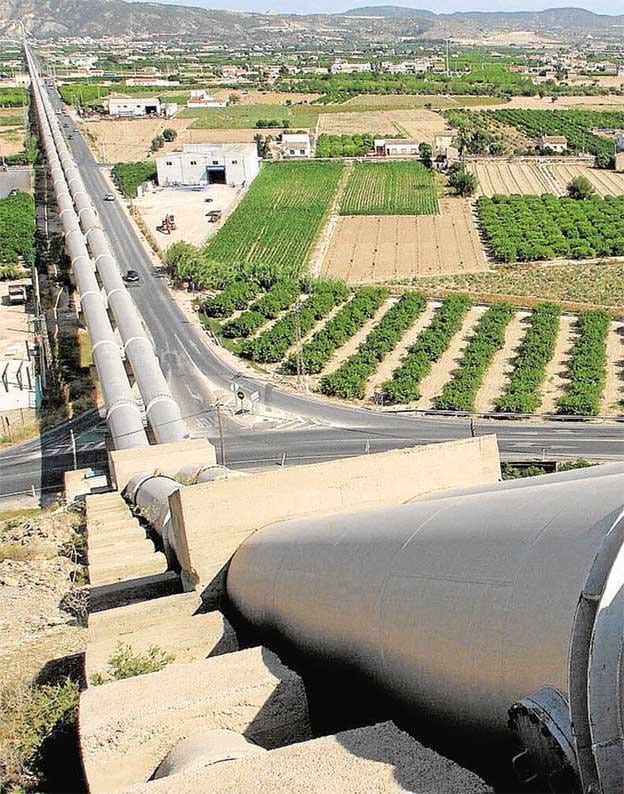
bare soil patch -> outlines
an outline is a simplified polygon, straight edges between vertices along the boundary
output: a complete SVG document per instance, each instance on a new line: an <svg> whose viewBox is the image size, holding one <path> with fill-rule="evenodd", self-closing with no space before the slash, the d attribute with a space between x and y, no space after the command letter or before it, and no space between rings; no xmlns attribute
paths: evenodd
<svg viewBox="0 0 624 794"><path fill-rule="evenodd" d="M412 109L329 113L319 115L319 132L330 134L349 134L366 132L376 135L404 134L432 144L436 135L448 133L450 129L441 115L428 110Z"/></svg>
<svg viewBox="0 0 624 794"><path fill-rule="evenodd" d="M328 277L342 278L352 283L377 283L417 277L461 273L479 272L487 269L485 255L475 226L470 203L462 199L440 199L440 214L425 216L349 216L339 218L323 264L322 273Z"/></svg>
<svg viewBox="0 0 624 794"><path fill-rule="evenodd" d="M252 142L257 130L243 129L195 129L191 128L195 118L175 118L173 119L138 119L100 120L80 123L81 130L88 140L97 159L101 162L134 162L152 158L180 148L183 143L225 143ZM175 141L168 143L155 155L149 151L153 138L162 133L165 128L175 129L178 135Z"/></svg>
<svg viewBox="0 0 624 794"><path fill-rule="evenodd" d="M606 110L621 110L624 105L624 96L614 95L593 96L585 95L559 97L554 103L551 97L546 96L542 98L538 96L532 97L514 97L508 102L500 101L505 108L532 109L572 109L576 108ZM471 109L491 109L493 105L484 103L483 105L474 105Z"/></svg>
<svg viewBox="0 0 624 794"><path fill-rule="evenodd" d="M567 186L572 179L578 176L586 177L594 187L597 193L602 196L624 195L624 174L593 168L577 161L570 162L541 160L530 161L524 160L504 160L481 160L469 162L467 167L478 179L478 195L491 196L498 194L510 195L512 194L537 195L548 193L561 196L566 194Z"/></svg>

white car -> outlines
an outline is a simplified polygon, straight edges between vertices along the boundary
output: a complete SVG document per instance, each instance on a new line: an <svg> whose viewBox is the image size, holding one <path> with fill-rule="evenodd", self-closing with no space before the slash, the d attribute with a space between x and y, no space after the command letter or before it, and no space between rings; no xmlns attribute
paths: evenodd
<svg viewBox="0 0 624 794"><path fill-rule="evenodd" d="M104 201L115 201L115 197L114 193L112 193L108 192L104 197Z"/></svg>

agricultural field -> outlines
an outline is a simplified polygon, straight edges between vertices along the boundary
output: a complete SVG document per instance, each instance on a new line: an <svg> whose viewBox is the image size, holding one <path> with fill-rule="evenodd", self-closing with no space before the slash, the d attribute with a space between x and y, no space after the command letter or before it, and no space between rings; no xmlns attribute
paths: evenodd
<svg viewBox="0 0 624 794"><path fill-rule="evenodd" d="M340 203L340 215L430 215L438 212L437 193L431 171L415 160L390 162L356 163L349 175Z"/></svg>
<svg viewBox="0 0 624 794"><path fill-rule="evenodd" d="M305 105L297 105L287 106L283 104L270 105L266 104L249 105L237 104L223 108L185 109L178 114L177 119L191 119L194 129L221 129L256 128L257 122L265 120L277 120L280 126L287 126L293 129L308 128L315 128L319 113L319 106Z"/></svg>
<svg viewBox="0 0 624 794"><path fill-rule="evenodd" d="M612 320L605 310L587 310L575 315L564 315L558 304L538 302L532 310L519 309L503 301L481 306L462 293L434 302L415 289L393 297L385 287L362 287L352 291L339 282L318 282L314 285L285 280L264 291L248 282L236 282L203 304L202 312L212 318L211 327L236 352L294 386L303 374L312 389L330 397L369 402L382 396L384 404L432 410L516 413L555 413L578 416L624 414L624 323Z"/></svg>
<svg viewBox="0 0 624 794"><path fill-rule="evenodd" d="M478 198L477 207L480 226L493 257L500 262L534 261L559 258L586 259L607 256L624 256L624 196L603 198L597 197L582 201L552 196L499 196L490 199L485 197Z"/></svg>
<svg viewBox="0 0 624 794"><path fill-rule="evenodd" d="M606 260L595 263L579 262L567 264L552 263L544 264L502 265L494 271L432 277L419 280L418 287L432 294L437 294L441 291L469 293L485 300L493 300L499 296L514 298L526 303L542 300L566 303L573 307L587 305L610 307L624 314L624 262Z"/></svg>
<svg viewBox="0 0 624 794"><path fill-rule="evenodd" d="M541 159L534 162L523 160L506 161L502 160L483 160L467 162L466 169L476 176L478 184L477 195L491 197L498 194L507 195L517 194L524 195L540 195L546 193L559 196L566 196L567 186L571 180L579 176L587 178L593 186L597 194L603 196L613 196L624 195L624 174L602 169L596 169L580 163L553 162L548 159Z"/></svg>
<svg viewBox="0 0 624 794"><path fill-rule="evenodd" d="M251 262L276 268L284 275L295 276L299 274L318 235L336 191L343 168L343 162L318 162L265 164L239 205L216 236L209 242L204 252L206 259L224 263Z"/></svg>
<svg viewBox="0 0 624 794"><path fill-rule="evenodd" d="M417 277L461 273L471 273L487 270L487 263L473 218L470 203L462 198L439 199L439 214L415 216L340 217L337 221L321 269L324 276L330 278L340 278L354 284L410 280Z"/></svg>
<svg viewBox="0 0 624 794"><path fill-rule="evenodd" d="M378 137L386 137L402 135L433 144L435 136L450 132L449 128L442 115L426 109L402 110L381 109L352 112L344 112L350 105L346 103L340 107L346 109L339 112L322 113L319 117L319 132L329 134L348 134L365 132Z"/></svg>
<svg viewBox="0 0 624 794"><path fill-rule="evenodd" d="M529 137L536 140L542 135L565 135L571 152L587 152L608 162L613 154L613 140L605 136L596 134L591 131L597 128L617 129L624 127L624 112L603 112L580 110L538 110L532 111L505 108L491 111L492 116L496 121L514 126Z"/></svg>

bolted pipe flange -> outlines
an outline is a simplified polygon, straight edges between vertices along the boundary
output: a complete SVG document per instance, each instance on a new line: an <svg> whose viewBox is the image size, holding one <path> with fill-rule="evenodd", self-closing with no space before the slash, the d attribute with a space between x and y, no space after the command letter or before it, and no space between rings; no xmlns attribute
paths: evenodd
<svg viewBox="0 0 624 794"><path fill-rule="evenodd" d="M532 695L514 704L509 710L509 727L516 735L522 749L513 759L514 770L523 784L539 785L541 790L557 793L581 792L573 741L568 704L564 696L554 687L544 687Z"/></svg>

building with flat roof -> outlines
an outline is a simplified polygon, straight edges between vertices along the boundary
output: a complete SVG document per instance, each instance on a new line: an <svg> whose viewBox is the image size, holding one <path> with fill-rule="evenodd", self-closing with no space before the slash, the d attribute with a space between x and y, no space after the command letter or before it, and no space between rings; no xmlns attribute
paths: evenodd
<svg viewBox="0 0 624 794"><path fill-rule="evenodd" d="M259 171L259 159L256 145L252 143L216 144L183 144L182 151L172 152L156 159L158 182L160 186L206 186L212 184L222 184L238 187L250 184Z"/></svg>

